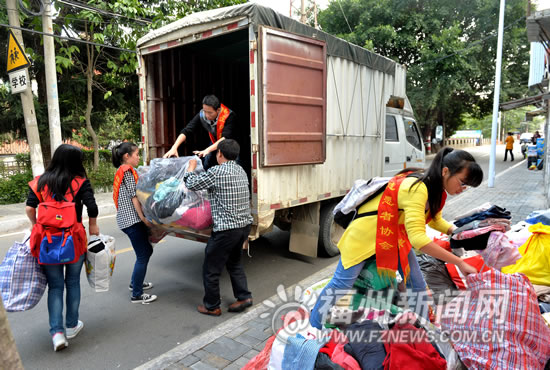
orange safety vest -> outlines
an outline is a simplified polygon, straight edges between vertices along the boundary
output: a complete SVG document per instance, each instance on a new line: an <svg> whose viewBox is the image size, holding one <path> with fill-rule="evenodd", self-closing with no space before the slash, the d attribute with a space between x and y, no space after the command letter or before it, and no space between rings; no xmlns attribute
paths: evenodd
<svg viewBox="0 0 550 370"><path fill-rule="evenodd" d="M221 110L218 116L216 127L216 139L209 131L210 140L211 138L212 143L214 143L222 137L222 132L226 121L231 112L225 105L221 104L220 109L221 107Z"/></svg>
<svg viewBox="0 0 550 370"><path fill-rule="evenodd" d="M122 183L124 177L124 173L127 171L131 171L134 178L137 184L137 182L139 177L136 171L132 166L128 165L121 165L118 169L114 177L113 188L113 198L115 205L118 211L118 202L120 187Z"/></svg>
<svg viewBox="0 0 550 370"><path fill-rule="evenodd" d="M376 261L378 273L383 276L387 276L395 278L399 260L405 276L403 278L405 282L410 272L408 260L408 255L412 247L407 234L404 224L399 224L398 193L402 182L410 172L398 175L392 178L389 182L380 200L378 211L376 238ZM443 192L441 203L439 210L443 208L446 200L447 194ZM433 215L428 215L426 223L431 221Z"/></svg>

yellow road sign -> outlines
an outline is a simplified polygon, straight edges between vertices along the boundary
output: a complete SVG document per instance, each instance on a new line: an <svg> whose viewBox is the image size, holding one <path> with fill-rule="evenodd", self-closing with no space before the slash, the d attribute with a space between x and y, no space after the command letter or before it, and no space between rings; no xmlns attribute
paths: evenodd
<svg viewBox="0 0 550 370"><path fill-rule="evenodd" d="M7 55L8 59L7 64L7 72L12 72L20 69L29 67L30 65L29 59L28 59L14 35L10 29L9 31L8 48Z"/></svg>

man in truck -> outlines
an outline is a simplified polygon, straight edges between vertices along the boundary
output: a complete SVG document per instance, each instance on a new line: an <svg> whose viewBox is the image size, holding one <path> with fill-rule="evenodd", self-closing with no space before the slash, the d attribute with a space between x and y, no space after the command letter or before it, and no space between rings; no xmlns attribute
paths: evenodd
<svg viewBox="0 0 550 370"><path fill-rule="evenodd" d="M214 95L207 95L203 98L202 105L202 110L197 114L193 118L182 130L171 148L163 157L166 158L174 156L178 157L178 148L187 138L191 134L196 131L198 127L202 127L209 134L211 145L203 150L196 150L192 152L203 159L203 166L205 170L217 164L215 155L219 143L225 139L236 139L236 114L224 105L220 103L219 99Z"/></svg>

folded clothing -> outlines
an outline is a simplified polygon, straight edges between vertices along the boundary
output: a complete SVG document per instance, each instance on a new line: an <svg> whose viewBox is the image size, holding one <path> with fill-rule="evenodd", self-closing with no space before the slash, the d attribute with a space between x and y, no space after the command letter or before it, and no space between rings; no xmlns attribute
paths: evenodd
<svg viewBox="0 0 550 370"><path fill-rule="evenodd" d="M479 213L477 213L467 217L456 220L454 223L457 227L460 227L471 222L475 220L484 220L488 218L498 218L511 219L511 212L506 210L507 209L494 205L487 210Z"/></svg>

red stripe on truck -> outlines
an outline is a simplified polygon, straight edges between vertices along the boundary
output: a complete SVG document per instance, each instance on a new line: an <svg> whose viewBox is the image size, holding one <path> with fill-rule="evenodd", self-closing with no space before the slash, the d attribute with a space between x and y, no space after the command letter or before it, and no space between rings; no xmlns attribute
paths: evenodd
<svg viewBox="0 0 550 370"><path fill-rule="evenodd" d="M229 30L234 29L238 27L238 22L235 22L235 23L228 25L227 28Z"/></svg>
<svg viewBox="0 0 550 370"><path fill-rule="evenodd" d="M258 190L258 187L257 178L253 178L253 187L252 189L253 193L257 194Z"/></svg>
<svg viewBox="0 0 550 370"><path fill-rule="evenodd" d="M252 163L252 169L257 169L257 153L255 153L253 154Z"/></svg>
<svg viewBox="0 0 550 370"><path fill-rule="evenodd" d="M141 123L143 126L144 122L144 112L141 112Z"/></svg>
<svg viewBox="0 0 550 370"><path fill-rule="evenodd" d="M149 52L152 52L158 50L160 50L160 45L155 45L150 47L146 50Z"/></svg>
<svg viewBox="0 0 550 370"><path fill-rule="evenodd" d="M255 80L251 80L251 96L254 96L255 94Z"/></svg>
<svg viewBox="0 0 550 370"><path fill-rule="evenodd" d="M251 127L255 127L256 124L255 119L255 112L253 112L255 111L251 112Z"/></svg>
<svg viewBox="0 0 550 370"><path fill-rule="evenodd" d="M178 42L180 41L174 40L172 41L171 41L167 43L167 47L170 47L177 46L181 43Z"/></svg>
<svg viewBox="0 0 550 370"><path fill-rule="evenodd" d="M254 64L254 50L250 50L250 64Z"/></svg>
<svg viewBox="0 0 550 370"><path fill-rule="evenodd" d="M299 201L299 203L303 203L307 202L307 199L309 198L305 197L304 198L300 198Z"/></svg>
<svg viewBox="0 0 550 370"><path fill-rule="evenodd" d="M203 38L210 37L212 34L212 30L208 31L206 31L202 33L201 37Z"/></svg>
<svg viewBox="0 0 550 370"><path fill-rule="evenodd" d="M143 101L143 88L141 88L140 91L140 100Z"/></svg>
<svg viewBox="0 0 550 370"><path fill-rule="evenodd" d="M270 209L280 209L282 207L281 203L276 203L278 204L272 204L270 205Z"/></svg>

